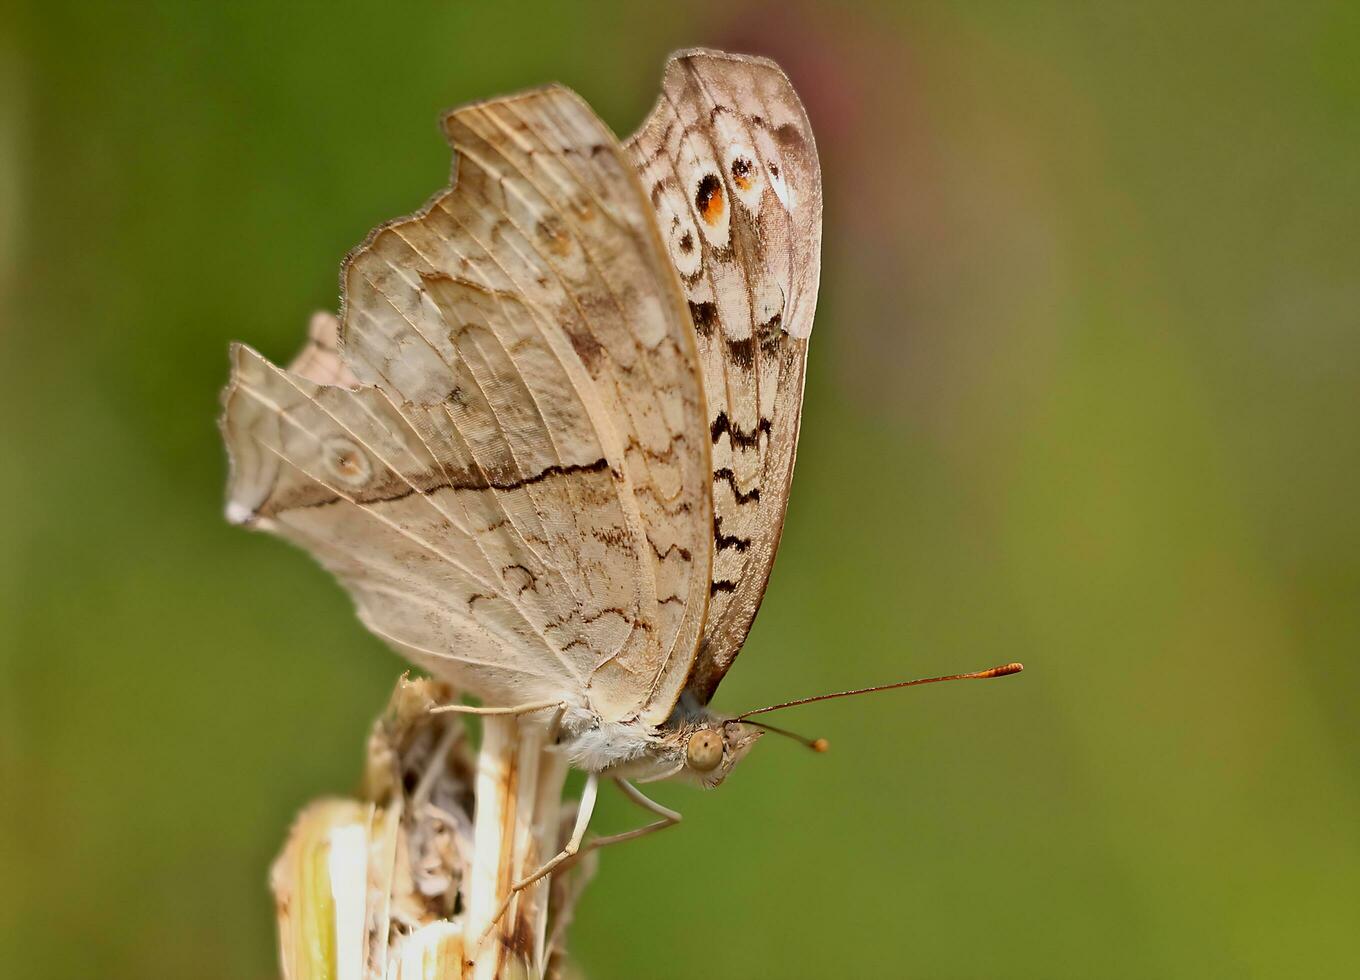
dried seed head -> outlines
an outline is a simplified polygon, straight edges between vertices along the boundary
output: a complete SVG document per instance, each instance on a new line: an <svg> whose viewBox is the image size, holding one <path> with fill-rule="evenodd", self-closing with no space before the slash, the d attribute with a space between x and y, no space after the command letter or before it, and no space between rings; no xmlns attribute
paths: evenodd
<svg viewBox="0 0 1360 980"><path fill-rule="evenodd" d="M711 729L701 728L693 733L688 740L686 748L686 759L689 767L700 772L709 772L717 768L722 762L724 751L724 741L719 733Z"/></svg>

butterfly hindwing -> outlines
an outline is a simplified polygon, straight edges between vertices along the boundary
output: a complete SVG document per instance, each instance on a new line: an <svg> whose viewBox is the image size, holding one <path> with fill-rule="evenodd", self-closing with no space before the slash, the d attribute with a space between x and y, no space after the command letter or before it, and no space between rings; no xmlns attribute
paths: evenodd
<svg viewBox="0 0 1360 980"><path fill-rule="evenodd" d="M321 322L291 373L238 346L223 425L232 461L228 514L269 529L311 550L350 590L369 628L410 659L491 703L508 705L561 698L590 706L607 719L664 720L686 680L704 619L711 563L709 461L703 393L689 320L648 203L616 139L579 98L562 87L549 88L456 110L444 124L456 152L456 182L418 214L381 227L346 260L339 351Z"/></svg>

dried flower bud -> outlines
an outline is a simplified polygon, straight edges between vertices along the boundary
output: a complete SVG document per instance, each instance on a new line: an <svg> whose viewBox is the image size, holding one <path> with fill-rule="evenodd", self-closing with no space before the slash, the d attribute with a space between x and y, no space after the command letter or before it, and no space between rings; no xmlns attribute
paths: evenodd
<svg viewBox="0 0 1360 980"><path fill-rule="evenodd" d="M367 745L359 800L329 799L313 803L301 812L270 875L276 901L282 970L285 980L429 980L478 975L530 980L561 969L561 940L574 903L589 876L591 861L552 880L545 907L533 904L516 914L535 916L507 932L469 937L466 928L473 879L491 883L490 902L527 869L519 866L561 846L570 828L570 806L562 819L556 816L564 763L548 756L540 731L504 740L504 760L490 757L484 744L479 762L497 771L513 756L519 766L545 760L555 775L536 803L512 793L496 792L494 805L514 818L504 825L540 830L546 838L532 848L516 847L516 833L484 834L474 842L474 792L479 772L458 714L430 714L430 706L454 700L455 691L432 680L400 678L384 713L374 724ZM491 726L517 733L514 721Z"/></svg>

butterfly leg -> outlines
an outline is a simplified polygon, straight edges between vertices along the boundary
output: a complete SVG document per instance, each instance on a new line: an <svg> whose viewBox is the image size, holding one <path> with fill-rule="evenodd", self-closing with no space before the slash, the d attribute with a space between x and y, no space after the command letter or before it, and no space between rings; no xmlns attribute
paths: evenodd
<svg viewBox="0 0 1360 980"><path fill-rule="evenodd" d="M682 815L659 804L647 797L624 779L613 780L620 790L632 801L643 808L663 818L659 821L631 831L594 839L579 850L575 858L579 859L591 851L610 844L638 838L681 822ZM548 941L547 948L551 949L557 946L562 928L567 922L560 919ZM562 871L568 869L575 861L565 861L557 870Z"/></svg>
<svg viewBox="0 0 1360 980"><path fill-rule="evenodd" d="M578 808L576 820L571 836L561 851L532 874L513 884L500 907L479 939L479 943L494 929L506 912L516 894L552 872L576 856L580 848L591 819L597 798L599 776L591 772L587 778Z"/></svg>
<svg viewBox="0 0 1360 980"><path fill-rule="evenodd" d="M589 852L614 844L639 838L674 825L682 821L682 815L650 799L624 778L615 778L614 783L635 804L661 817L657 821L629 831L594 838L583 845L582 839L585 829L579 816L573 837L561 853L530 876L523 879L514 886L516 891L526 887L545 875L557 870L567 870ZM589 803L593 810L594 800L593 794ZM585 807L586 801L584 793L581 806ZM597 778L592 774L591 779Z"/></svg>
<svg viewBox="0 0 1360 980"><path fill-rule="evenodd" d="M617 778L613 781L618 787L633 803L662 818L645 826L621 833L595 838L577 855L577 859L590 851L614 844L642 837L654 832L673 826L682 820L682 815L652 800L625 779Z"/></svg>
<svg viewBox="0 0 1360 980"><path fill-rule="evenodd" d="M639 838L674 825L682 821L682 815L650 799L625 779L617 778L613 780L626 797L639 806L659 816L660 820L632 830L596 838L582 845L597 798L598 790L598 774L591 773L587 778L572 834L562 851L534 872L514 884L483 936L489 933L505 914L515 894L553 872L567 870L587 853L614 844Z"/></svg>
<svg viewBox="0 0 1360 980"><path fill-rule="evenodd" d="M548 700L507 707L483 707L460 704L450 704L437 706L430 709L430 713L458 713L478 715L513 715L526 714L550 708L565 710L565 703L555 700Z"/></svg>

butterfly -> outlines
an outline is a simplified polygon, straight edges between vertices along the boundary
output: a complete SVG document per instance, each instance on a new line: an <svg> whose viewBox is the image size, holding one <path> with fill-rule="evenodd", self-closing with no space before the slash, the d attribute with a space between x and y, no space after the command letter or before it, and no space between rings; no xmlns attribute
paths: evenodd
<svg viewBox="0 0 1360 980"><path fill-rule="evenodd" d="M746 640L770 576L790 493L820 266L822 187L815 141L802 104L785 74L767 59L690 49L669 60L656 106L636 134L622 143L575 93L556 85L456 109L442 123L455 155L452 183L415 214L377 228L343 263L341 318L317 315L304 349L287 370L236 344L222 427L230 458L227 515L232 522L273 532L307 549L345 584L366 627L413 663L481 699L481 713L552 713L560 750L589 775L573 846L580 844L600 777L609 777L668 826L678 815L646 798L629 782L679 776L709 787L722 782L768 726L714 714L709 702Z"/></svg>

